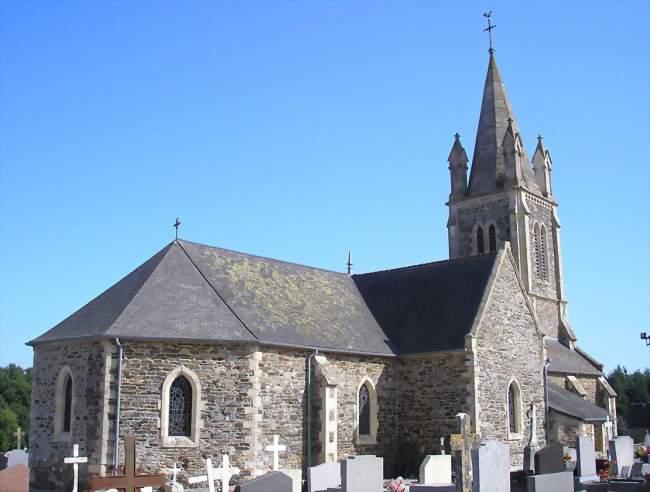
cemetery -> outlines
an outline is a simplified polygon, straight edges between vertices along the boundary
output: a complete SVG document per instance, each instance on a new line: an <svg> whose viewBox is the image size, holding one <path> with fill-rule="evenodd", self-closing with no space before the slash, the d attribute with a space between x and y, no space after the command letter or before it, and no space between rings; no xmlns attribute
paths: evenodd
<svg viewBox="0 0 650 492"><path fill-rule="evenodd" d="M272 455L272 470L244 481L240 468L231 465L229 454L205 458L204 473L199 475L189 474L181 463L173 463L155 473L146 473L138 463L135 435L125 437L125 466L110 476L91 475L87 488L79 488L79 468L88 466L87 457L80 456L78 444L72 445L70 456L63 459L70 475L72 492L94 491L111 492L161 491L168 492L196 491L211 492L580 492L650 491L650 485L650 433L646 432L644 441L636 444L630 436L619 436L610 440L607 453L596 453L593 440L587 436L578 436L572 448L556 441L541 447L529 440L532 461L526 469L516 471L511 465L510 446L498 441L481 438L472 432L468 416L460 413L457 417L458 433L440 439L439 454L426 455L420 465L418 475L411 477L386 477L383 458L372 455L351 456L335 463L324 463L310 467L306 470L283 468L287 447L280 443L280 436L274 434L272 443L264 450ZM26 491L27 475L19 476L28 466L28 449L16 449L6 453L0 463L0 488L3 492ZM3 483L2 474L12 477ZM8 480L12 480L14 487L7 486ZM445 441L450 443L448 453ZM17 485L24 481L25 487Z"/></svg>

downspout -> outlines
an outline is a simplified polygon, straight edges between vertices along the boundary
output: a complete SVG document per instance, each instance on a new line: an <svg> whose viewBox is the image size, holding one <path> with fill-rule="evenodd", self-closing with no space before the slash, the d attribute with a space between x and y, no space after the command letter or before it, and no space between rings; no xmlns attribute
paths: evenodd
<svg viewBox="0 0 650 492"><path fill-rule="evenodd" d="M116 474L118 463L119 442L120 422L120 406L121 394L122 372L123 348L118 338L115 338L115 343L118 348L118 374L116 398L116 410L115 433L114 443L113 464L113 473Z"/></svg>
<svg viewBox="0 0 650 492"><path fill-rule="evenodd" d="M545 414L545 440L548 446L549 440L549 415L548 392L548 380L547 382L548 374L548 368L551 362L549 358L545 362L543 370L544 374L544 392Z"/></svg>
<svg viewBox="0 0 650 492"><path fill-rule="evenodd" d="M311 434L311 395L312 379L311 375L312 371L312 358L318 354L317 348L314 352L309 355L307 363L307 468L311 468L312 464Z"/></svg>

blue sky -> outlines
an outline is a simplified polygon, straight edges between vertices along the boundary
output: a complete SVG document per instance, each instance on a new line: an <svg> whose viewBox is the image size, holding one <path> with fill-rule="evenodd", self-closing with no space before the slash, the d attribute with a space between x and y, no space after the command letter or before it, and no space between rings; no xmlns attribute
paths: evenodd
<svg viewBox="0 0 650 492"><path fill-rule="evenodd" d="M582 347L608 366L649 367L650 351L639 339L639 331L650 331L649 316L649 106L649 2L640 0L623 2L387 1L143 1L63 2L0 0L0 291L0 364L32 365L32 350L23 343L48 329L125 275L173 239L173 219L180 216L182 238L341 271L351 248L357 273L447 258L446 210L449 182L446 160L457 130L471 155L488 58L483 11L494 10L496 56L530 155L540 131L553 157L554 193L558 199L569 315Z"/></svg>

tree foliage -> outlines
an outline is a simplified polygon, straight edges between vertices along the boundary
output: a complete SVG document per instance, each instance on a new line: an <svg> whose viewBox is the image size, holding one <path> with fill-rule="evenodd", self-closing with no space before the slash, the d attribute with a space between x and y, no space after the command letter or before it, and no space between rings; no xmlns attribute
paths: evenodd
<svg viewBox="0 0 650 492"><path fill-rule="evenodd" d="M23 436L21 446L26 446L29 432L29 426L31 391L31 368L25 370L18 366L11 364L0 369L0 451L6 451L16 447L16 439L14 435L19 425Z"/></svg>
<svg viewBox="0 0 650 492"><path fill-rule="evenodd" d="M650 368L643 371L638 370L630 374L625 367L617 366L607 377L610 384L617 393L617 413L619 429L645 427L650 426Z"/></svg>

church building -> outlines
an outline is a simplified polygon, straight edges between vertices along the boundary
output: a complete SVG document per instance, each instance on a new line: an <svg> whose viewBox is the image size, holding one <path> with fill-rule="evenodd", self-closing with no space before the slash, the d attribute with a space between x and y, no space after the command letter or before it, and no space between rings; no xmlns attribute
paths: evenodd
<svg viewBox="0 0 650 492"><path fill-rule="evenodd" d="M567 316L557 203L552 192L552 160L540 136L530 161L491 49L470 173L467 155L457 134L448 158L451 184L448 206L449 259L384 271L351 275L176 239L112 287L29 344L34 348L32 407L30 431L30 485L35 490L64 489L72 478L62 461L76 443L89 465L81 468L82 483L92 474L107 474L123 463L123 437L135 434L139 464L146 470L168 472L175 464L183 466L182 476L201 475L205 458L227 453L244 480L270 471L274 457L265 450L276 434L287 450L279 456L283 468L303 468L361 453L383 456L387 474L416 472L423 455L440 452L441 439L459 431L457 413L467 413L473 433L510 444L513 470L522 467L524 447L532 442L540 447L551 440L572 444L576 434L592 435L599 450L616 431L615 394L603 376L602 366L580 348Z"/></svg>

